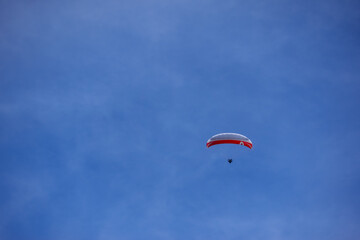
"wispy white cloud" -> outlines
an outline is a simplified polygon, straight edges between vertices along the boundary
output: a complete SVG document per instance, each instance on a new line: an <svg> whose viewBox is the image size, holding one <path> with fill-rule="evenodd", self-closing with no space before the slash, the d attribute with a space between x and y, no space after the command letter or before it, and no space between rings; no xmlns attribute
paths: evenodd
<svg viewBox="0 0 360 240"><path fill-rule="evenodd" d="M121 1L86 1L50 2L38 1L33 3L17 2L3 2L1 7L0 40L0 126L1 189L10 193L2 198L1 236L16 239L8 226L21 230L28 239L38 235L39 228L48 229L44 238L137 239L200 239L239 238L302 239L306 238L347 239L358 235L357 192L359 166L356 162L359 153L355 145L358 137L358 82L357 14L355 2L322 1L291 3L280 1L229 1L220 4L216 1ZM222 131L239 131L254 140L254 150L245 152L230 148L206 150L205 143L208 137ZM237 158L231 166L225 162L229 154ZM37 225L28 219L44 219Z"/></svg>

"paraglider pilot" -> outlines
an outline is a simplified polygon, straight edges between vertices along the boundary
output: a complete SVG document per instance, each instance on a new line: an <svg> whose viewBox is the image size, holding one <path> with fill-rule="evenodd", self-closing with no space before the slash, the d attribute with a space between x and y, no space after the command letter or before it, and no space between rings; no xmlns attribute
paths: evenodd
<svg viewBox="0 0 360 240"><path fill-rule="evenodd" d="M232 164L230 163L232 163L232 159L228 159L228 163Z"/></svg>

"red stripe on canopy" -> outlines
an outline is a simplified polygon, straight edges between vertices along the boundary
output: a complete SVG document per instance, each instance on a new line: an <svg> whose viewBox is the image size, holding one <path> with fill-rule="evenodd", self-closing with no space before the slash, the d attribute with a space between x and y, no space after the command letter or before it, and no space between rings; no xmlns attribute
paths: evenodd
<svg viewBox="0 0 360 240"><path fill-rule="evenodd" d="M219 144L238 144L243 145L251 149L252 147L252 143L247 142L238 140L225 139L227 140L217 140L208 142L207 145L208 149L211 146Z"/></svg>

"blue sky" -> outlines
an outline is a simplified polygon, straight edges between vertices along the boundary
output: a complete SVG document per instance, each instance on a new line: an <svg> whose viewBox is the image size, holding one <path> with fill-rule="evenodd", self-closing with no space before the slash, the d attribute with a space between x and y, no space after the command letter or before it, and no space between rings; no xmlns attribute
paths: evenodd
<svg viewBox="0 0 360 240"><path fill-rule="evenodd" d="M187 1L100 0L102 1L0 1L0 239L127 239L131 240L142 239L246 239L295 240L312 239L340 240L360 239L360 118L360 34L359 2L355 1L316 0L312 1ZM206 150L206 139L219 132L238 132L250 138L255 145L252 150L233 145L215 146ZM235 159L231 165L226 162L227 158Z"/></svg>

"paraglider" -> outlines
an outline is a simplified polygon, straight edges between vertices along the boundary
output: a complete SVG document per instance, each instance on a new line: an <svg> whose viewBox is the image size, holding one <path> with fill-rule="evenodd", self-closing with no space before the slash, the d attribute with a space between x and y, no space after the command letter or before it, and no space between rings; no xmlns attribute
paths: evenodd
<svg viewBox="0 0 360 240"><path fill-rule="evenodd" d="M252 144L251 140L245 136L237 133L221 133L213 136L208 140L206 145L208 148L214 145L221 144L237 144L245 146L251 149L253 145Z"/></svg>
<svg viewBox="0 0 360 240"><path fill-rule="evenodd" d="M213 136L209 139L208 140L206 144L207 148L208 148L215 145L222 144L236 144L244 146L249 148L252 149L253 145L253 144L250 139L243 135L236 133L221 133ZM230 158L229 160L228 158L228 163L230 163L231 164L233 160Z"/></svg>

